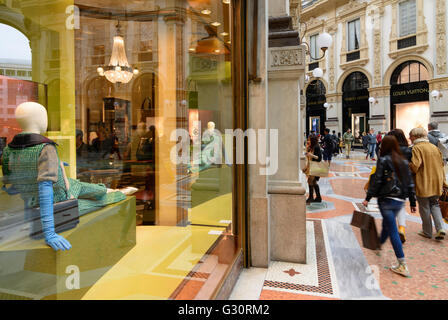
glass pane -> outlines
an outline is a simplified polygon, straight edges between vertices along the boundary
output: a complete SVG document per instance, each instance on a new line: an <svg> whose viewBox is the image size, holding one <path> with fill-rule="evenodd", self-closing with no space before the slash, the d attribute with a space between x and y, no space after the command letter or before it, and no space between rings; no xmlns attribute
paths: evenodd
<svg viewBox="0 0 448 320"><path fill-rule="evenodd" d="M0 6L0 22L6 17L17 17L15 28L0 24L0 38L11 39L8 50L0 49L0 150L4 154L1 180L7 184L9 192L0 191L0 270L8 264L8 272L0 274L0 292L19 292L18 298L63 299L209 299L226 274L239 250L234 229L232 157L225 149L225 129L233 130L232 49L232 6L219 0L201 1L183 1L83 0L52 0L44 2L14 1L14 6ZM53 175L57 182L46 192L54 194L53 217L63 220L57 230L72 246L62 257L46 244L40 217L46 202L38 195L40 167L27 178L28 187L18 179L27 172L18 160L24 155L4 145L27 129L16 123L14 113L19 103L32 101L42 103L48 114L48 131L40 133L58 144L44 149L40 142L29 157L30 164L40 163L42 153L55 163ZM68 285L65 279L72 274L79 275L79 281ZM58 214L69 210L70 220ZM25 59L22 64L4 59ZM78 200L69 201L69 195Z"/></svg>

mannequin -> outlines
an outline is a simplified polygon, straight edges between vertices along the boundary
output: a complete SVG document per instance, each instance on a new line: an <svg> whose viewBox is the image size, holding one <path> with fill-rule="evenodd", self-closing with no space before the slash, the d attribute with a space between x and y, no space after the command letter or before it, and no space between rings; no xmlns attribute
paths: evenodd
<svg viewBox="0 0 448 320"><path fill-rule="evenodd" d="M10 194L20 193L26 208L39 207L45 240L48 245L56 251L61 250L69 250L72 246L65 238L55 233L53 210L53 204L74 198L78 199L80 215L93 211L101 207L124 200L126 196L123 192L107 189L103 184L88 184L67 177L64 168L64 163L59 160L56 143L42 135L47 131L48 122L47 111L42 105L34 102L25 102L17 107L15 113L16 119L23 131L14 137L12 141L4 150L2 167L4 178L4 183L12 186L6 191ZM129 194L136 192L135 188L125 190Z"/></svg>
<svg viewBox="0 0 448 320"><path fill-rule="evenodd" d="M207 125L207 130L204 132L202 140L202 169L208 168L213 164L222 164L222 157L221 153L222 145L222 138L218 131L215 128L215 123L211 120Z"/></svg>

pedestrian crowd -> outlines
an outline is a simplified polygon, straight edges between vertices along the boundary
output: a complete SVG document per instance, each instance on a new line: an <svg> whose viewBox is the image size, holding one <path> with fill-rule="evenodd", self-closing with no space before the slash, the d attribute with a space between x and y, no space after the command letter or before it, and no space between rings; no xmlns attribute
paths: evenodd
<svg viewBox="0 0 448 320"><path fill-rule="evenodd" d="M438 122L433 122L428 125L428 131L421 127L412 129L409 133L409 141L402 129L394 129L388 133L380 132L375 133L373 129L361 136L361 140L367 159L376 160L376 165L373 169L366 187L366 197L363 203L366 208L371 200L376 198L383 219L382 224L382 230L379 237L380 247L390 238L398 263L392 266L390 270L403 276L409 277L410 273L406 262L403 245L406 241L406 215L405 204L409 200L412 213L419 212L422 222L422 230L418 233L421 237L443 241L447 233L444 227L444 217L446 213L442 213L440 202L441 197L448 194L448 185L446 180L445 165L447 161L448 150L447 146L448 136L438 130ZM345 132L341 139L327 129L321 138L322 146L318 146L319 137L314 134L310 135L307 142L306 156L309 161L318 162L324 161L330 165L333 155L341 153L341 143L345 146L347 159L349 158L352 146L355 140L350 129ZM307 205L316 202L322 202L318 183L319 177L308 176L309 194Z"/></svg>

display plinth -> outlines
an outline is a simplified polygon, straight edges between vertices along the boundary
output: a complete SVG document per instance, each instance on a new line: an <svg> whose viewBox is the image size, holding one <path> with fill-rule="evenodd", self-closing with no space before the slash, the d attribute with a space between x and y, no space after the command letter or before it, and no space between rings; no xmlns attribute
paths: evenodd
<svg viewBox="0 0 448 320"><path fill-rule="evenodd" d="M134 197L129 197L125 200L80 217L80 222L76 228L60 233L72 244L72 249L66 252L56 251L47 246L43 240L35 240L28 238L12 245L4 245L0 247L0 299L55 299L59 300L72 299L80 299L95 282L99 279L136 244L136 205Z"/></svg>

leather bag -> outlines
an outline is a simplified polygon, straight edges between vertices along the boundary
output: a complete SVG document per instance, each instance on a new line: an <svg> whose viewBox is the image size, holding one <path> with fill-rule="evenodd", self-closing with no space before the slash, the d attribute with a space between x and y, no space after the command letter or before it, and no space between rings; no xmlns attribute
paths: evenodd
<svg viewBox="0 0 448 320"><path fill-rule="evenodd" d="M36 239L43 239L44 237L40 215L40 208L33 208L14 212L5 212L0 221L0 244L10 243L28 238L29 237ZM79 208L77 199L72 199L54 204L54 216L55 232L58 233L66 231L75 228L79 222Z"/></svg>
<svg viewBox="0 0 448 320"><path fill-rule="evenodd" d="M380 247L380 243L376 226L374 218L370 215L364 212L357 211L355 210L353 214L351 225L361 229L362 243L363 241L363 247L372 250L376 250Z"/></svg>
<svg viewBox="0 0 448 320"><path fill-rule="evenodd" d="M325 178L329 176L329 166L324 162L323 161L319 162L314 161L310 161L309 167L309 171L308 175L311 176L320 177Z"/></svg>

